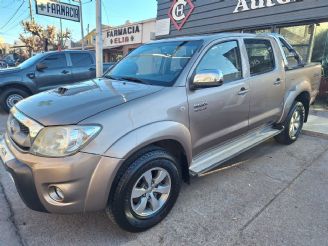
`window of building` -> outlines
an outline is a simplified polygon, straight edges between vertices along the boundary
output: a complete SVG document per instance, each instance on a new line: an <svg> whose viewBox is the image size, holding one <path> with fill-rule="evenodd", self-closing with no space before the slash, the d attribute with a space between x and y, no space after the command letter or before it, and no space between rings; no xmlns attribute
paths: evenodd
<svg viewBox="0 0 328 246"><path fill-rule="evenodd" d="M273 49L271 44L269 40L255 39L245 39L245 43L248 55L250 66L250 72L252 76L261 74L269 72L275 69L275 61Z"/></svg>
<svg viewBox="0 0 328 246"><path fill-rule="evenodd" d="M90 55L91 54L85 53L72 53L70 54L71 58L72 64L74 67L84 67L91 66L93 63L93 61Z"/></svg>
<svg viewBox="0 0 328 246"><path fill-rule="evenodd" d="M282 27L278 29L280 34L290 43L301 56L304 60L306 60L308 56L310 47L311 36L313 31L313 26L311 25L303 25L299 26Z"/></svg>
<svg viewBox="0 0 328 246"><path fill-rule="evenodd" d="M320 23L316 28L314 44L312 59L311 61L314 62L318 62L322 63L324 70L324 75L326 79L328 76L328 22L325 23Z"/></svg>
<svg viewBox="0 0 328 246"><path fill-rule="evenodd" d="M50 55L43 60L43 62L47 67L51 69L56 68L66 67L67 65L66 58L65 54L52 54L54 55Z"/></svg>
<svg viewBox="0 0 328 246"><path fill-rule="evenodd" d="M199 64L196 69L196 72L199 72L203 70L221 70L224 76L224 81L229 82L241 79L242 77L242 71L240 51L238 45L237 41L230 41L228 42L221 43L214 46L208 51Z"/></svg>

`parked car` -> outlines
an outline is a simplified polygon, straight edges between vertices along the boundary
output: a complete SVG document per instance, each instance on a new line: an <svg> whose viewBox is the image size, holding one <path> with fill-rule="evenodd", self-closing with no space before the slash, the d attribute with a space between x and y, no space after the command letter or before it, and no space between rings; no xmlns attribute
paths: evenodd
<svg viewBox="0 0 328 246"><path fill-rule="evenodd" d="M52 213L73 213L103 210L123 229L133 232L143 231L159 223L169 212L175 203L180 191L181 181L189 182L190 175L200 176L242 152L272 137L282 144L291 144L296 141L308 116L310 106L318 92L322 69L320 64L304 64L301 58L283 37L275 34L265 35L239 34L218 34L209 36L184 37L157 41L139 47L112 68L101 78L69 86L65 86L25 99L13 107L8 119L7 132L0 145L0 155L7 170L12 176L20 195L27 206L34 210Z"/></svg>
<svg viewBox="0 0 328 246"><path fill-rule="evenodd" d="M95 57L94 52L84 51L64 51L60 52L57 51L53 52L47 52L38 54L34 56L22 63L18 67L2 70L0 72L0 104L3 109L8 112L17 102L33 94L53 88L64 85L91 79L96 77ZM103 65L104 72L113 64L107 63Z"/></svg>
<svg viewBox="0 0 328 246"><path fill-rule="evenodd" d="M6 60L0 60L0 69L8 68L8 66L6 62L4 61Z"/></svg>
<svg viewBox="0 0 328 246"><path fill-rule="evenodd" d="M10 54L6 56L5 57L4 59L6 63L9 67L14 67L16 63L16 61L19 57L19 55L15 53L11 54Z"/></svg>

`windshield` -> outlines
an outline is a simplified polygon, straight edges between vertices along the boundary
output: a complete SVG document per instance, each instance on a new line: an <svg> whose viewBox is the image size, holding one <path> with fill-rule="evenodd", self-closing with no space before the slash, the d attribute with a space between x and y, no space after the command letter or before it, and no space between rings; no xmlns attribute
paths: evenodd
<svg viewBox="0 0 328 246"><path fill-rule="evenodd" d="M144 45L140 47L132 52L108 72L104 76L108 78L117 79L128 80L141 83L164 86L172 86L177 78L180 74L191 58L197 51L201 45L203 41L175 41L173 42L163 42Z"/></svg>
<svg viewBox="0 0 328 246"><path fill-rule="evenodd" d="M26 60L22 63L19 65L17 66L19 67L23 69L24 69L32 65L36 65L37 61L45 55L42 53L40 53Z"/></svg>

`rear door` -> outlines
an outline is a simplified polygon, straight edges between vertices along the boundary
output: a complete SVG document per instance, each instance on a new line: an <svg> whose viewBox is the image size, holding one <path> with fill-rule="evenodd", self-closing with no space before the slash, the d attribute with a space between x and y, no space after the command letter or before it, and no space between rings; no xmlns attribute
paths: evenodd
<svg viewBox="0 0 328 246"><path fill-rule="evenodd" d="M41 70L36 70L34 80L38 86L39 90L45 90L49 89L65 84L70 83L72 76L71 69L68 65L66 55L64 52L62 52L51 54L39 62L42 63L47 67Z"/></svg>
<svg viewBox="0 0 328 246"><path fill-rule="evenodd" d="M194 74L209 69L216 69L221 70L224 76L223 86L202 89L198 89L194 91L189 90L188 95L190 122L190 129L192 134L193 150L193 154L197 155L209 149L248 131L249 101L249 80L244 78L243 72L245 69L242 64L239 40L228 40L213 45L207 50L194 70Z"/></svg>
<svg viewBox="0 0 328 246"><path fill-rule="evenodd" d="M90 53L86 52L72 52L71 54L70 52L70 57L72 65L72 68L73 82L77 82L91 79L96 77L96 71L93 58Z"/></svg>
<svg viewBox="0 0 328 246"><path fill-rule="evenodd" d="M280 118L283 107L285 87L285 73L281 53L275 54L274 50L279 50L278 44L270 39L246 39L244 40L249 62L250 82L250 118L249 120L250 128L254 128L266 124L274 123Z"/></svg>

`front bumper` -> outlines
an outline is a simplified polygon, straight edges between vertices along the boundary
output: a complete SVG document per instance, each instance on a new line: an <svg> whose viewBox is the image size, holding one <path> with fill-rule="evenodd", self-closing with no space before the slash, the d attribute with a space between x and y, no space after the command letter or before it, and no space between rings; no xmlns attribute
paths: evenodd
<svg viewBox="0 0 328 246"><path fill-rule="evenodd" d="M8 137L0 138L0 158L3 162L4 166L13 178L18 192L25 204L31 209L42 212L59 213L74 213L103 210L107 204L110 188L117 171L123 160L80 152L72 156L61 158L50 158L40 157L18 151ZM62 190L64 194L64 200L60 202L53 200L49 195L49 187L56 186Z"/></svg>

